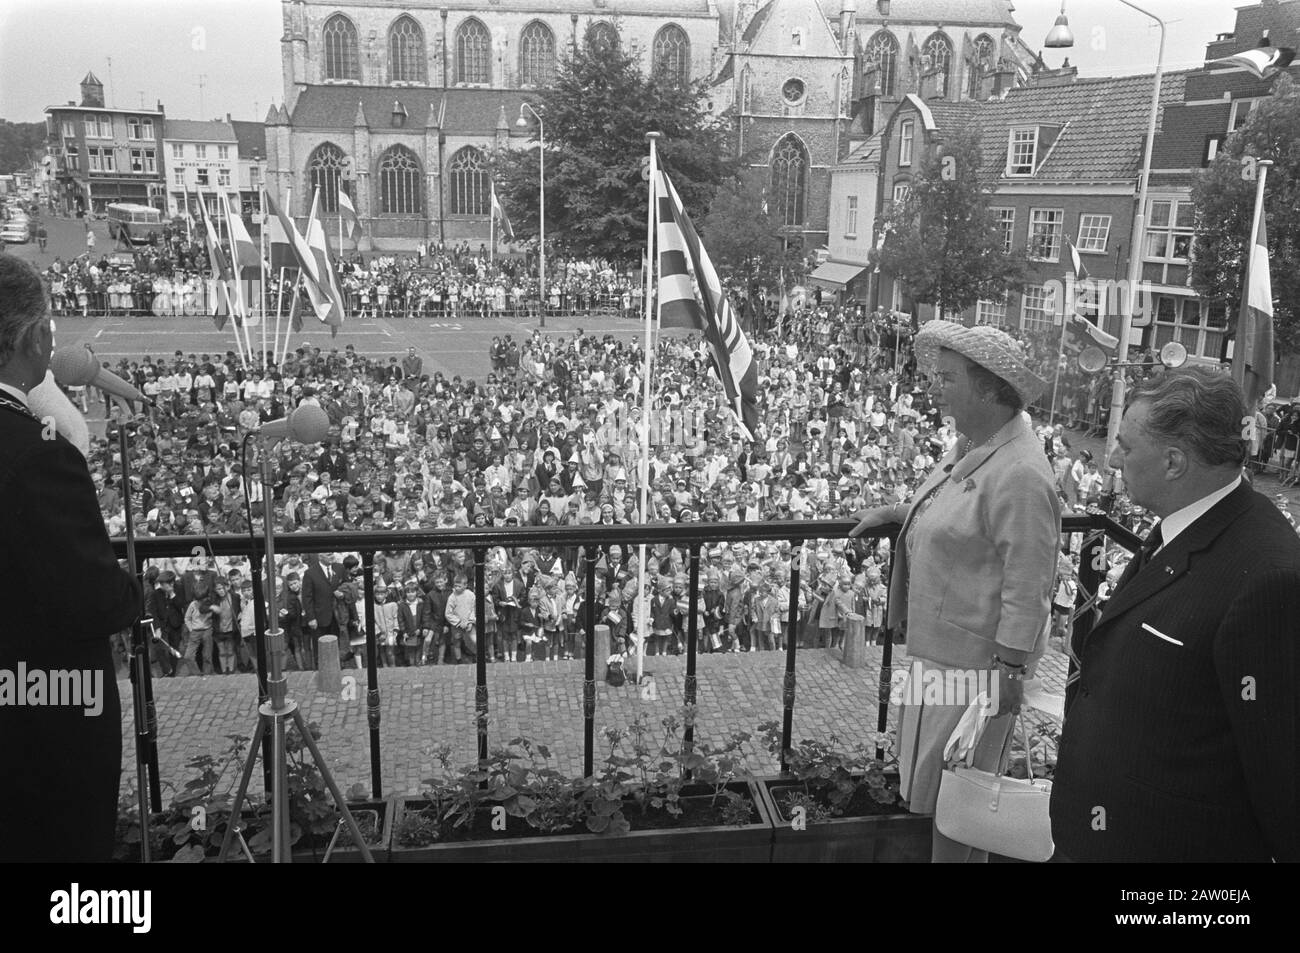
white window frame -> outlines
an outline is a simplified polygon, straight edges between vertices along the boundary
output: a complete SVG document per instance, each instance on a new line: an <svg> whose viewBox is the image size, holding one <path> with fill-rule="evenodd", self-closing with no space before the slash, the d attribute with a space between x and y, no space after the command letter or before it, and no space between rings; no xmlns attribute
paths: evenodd
<svg viewBox="0 0 1300 953"><path fill-rule="evenodd" d="M1002 328L1006 328L1008 297L1004 294L1000 300L979 299L976 303L975 320L975 325L987 325Z"/></svg>
<svg viewBox="0 0 1300 953"><path fill-rule="evenodd" d="M195 170L196 172L196 187L209 187L210 183L209 170L206 168L199 168Z"/></svg>
<svg viewBox="0 0 1300 953"><path fill-rule="evenodd" d="M206 144L195 144L195 155L196 159L207 159Z"/></svg>
<svg viewBox="0 0 1300 953"><path fill-rule="evenodd" d="M173 168L173 184L183 188L186 186L185 173L185 169L181 168Z"/></svg>
<svg viewBox="0 0 1300 953"><path fill-rule="evenodd" d="M154 149L145 149L143 152L143 169L146 174L156 174L157 169L156 160L156 154Z"/></svg>
<svg viewBox="0 0 1300 953"><path fill-rule="evenodd" d="M109 172L116 172L116 159L115 150L111 147L106 147L102 149L102 171Z"/></svg>
<svg viewBox="0 0 1300 953"><path fill-rule="evenodd" d="M1080 217L1077 231L1075 247L1082 253L1105 254L1107 247L1112 218L1110 214L1082 213Z"/></svg>
<svg viewBox="0 0 1300 953"><path fill-rule="evenodd" d="M223 187L229 187L231 182L230 170L226 168L219 168L217 171L217 185Z"/></svg>
<svg viewBox="0 0 1300 953"><path fill-rule="evenodd" d="M1035 126L1011 127L1009 132L1007 158L1005 176L1011 178L1023 178L1032 177L1036 171L1038 160L1039 128ZM1023 146L1029 144L1027 163L1022 149L1018 153L1017 146Z"/></svg>
<svg viewBox="0 0 1300 953"><path fill-rule="evenodd" d="M75 124L71 121L66 119L61 121L62 134L63 138L75 138Z"/></svg>
<svg viewBox="0 0 1300 953"><path fill-rule="evenodd" d="M155 139L152 118L141 118L141 127L142 139L149 140Z"/></svg>
<svg viewBox="0 0 1300 953"><path fill-rule="evenodd" d="M1228 329L1228 313L1222 304L1217 306L1221 312L1218 325L1211 322L1212 305L1197 298L1160 294L1153 303L1153 322L1155 329L1152 340L1156 349L1171 341L1177 341L1185 346L1190 356L1217 361ZM1160 314L1160 304L1162 300L1182 301L1181 306L1176 305L1172 321L1163 319Z"/></svg>
<svg viewBox="0 0 1300 953"><path fill-rule="evenodd" d="M991 207L990 211L995 214L1002 235L1004 252L1009 254L1013 252L1014 246L1015 225L1016 211L1014 207Z"/></svg>
<svg viewBox="0 0 1300 953"><path fill-rule="evenodd" d="M1020 330L1029 332L1051 328L1056 322L1058 307L1056 300L1056 286L1038 285L1027 285L1023 288L1020 323Z"/></svg>
<svg viewBox="0 0 1300 953"><path fill-rule="evenodd" d="M899 166L911 166L913 159L913 155L915 128L915 120L907 119L900 122L900 139Z"/></svg>
<svg viewBox="0 0 1300 953"><path fill-rule="evenodd" d="M1142 247L1144 261L1185 264L1189 261L1195 222L1190 220L1182 225L1177 224L1180 212L1194 217L1194 206L1189 196L1169 195L1157 195L1149 198ZM1156 225L1155 208L1165 204L1169 205L1168 222L1163 225ZM1179 257L1173 252L1179 238L1186 238L1187 255ZM1164 237L1160 254L1151 254L1152 240L1157 234Z"/></svg>
<svg viewBox="0 0 1300 953"><path fill-rule="evenodd" d="M1248 121L1250 113L1256 104L1262 101L1268 97L1245 97L1231 100L1229 120L1227 130L1228 134L1232 134ZM1239 108L1241 105L1247 106L1244 110Z"/></svg>
<svg viewBox="0 0 1300 953"><path fill-rule="evenodd" d="M139 117L128 117L127 121L128 139L132 141L139 141L143 138L141 134L141 125Z"/></svg>
<svg viewBox="0 0 1300 953"><path fill-rule="evenodd" d="M217 145L217 158L220 160L229 160L229 145Z"/></svg>
<svg viewBox="0 0 1300 953"><path fill-rule="evenodd" d="M910 183L906 182L900 182L893 185L892 200L895 205L906 201L907 197L910 192Z"/></svg>
<svg viewBox="0 0 1300 953"><path fill-rule="evenodd" d="M181 143L171 143L172 159L184 159L184 145Z"/></svg>
<svg viewBox="0 0 1300 953"><path fill-rule="evenodd" d="M1034 261L1055 262L1059 261L1063 242L1064 220L1064 208L1031 208L1029 220L1029 258ZM1046 234L1051 240L1047 246L1047 254L1035 254L1035 237L1043 233L1043 225L1048 227ZM1050 217L1044 220L1042 216Z"/></svg>
<svg viewBox="0 0 1300 953"><path fill-rule="evenodd" d="M846 206L845 237L852 239L857 238L858 204L858 195L846 196Z"/></svg>
<svg viewBox="0 0 1300 953"><path fill-rule="evenodd" d="M99 147L87 147L87 172L94 172L102 171L101 158L101 151Z"/></svg>

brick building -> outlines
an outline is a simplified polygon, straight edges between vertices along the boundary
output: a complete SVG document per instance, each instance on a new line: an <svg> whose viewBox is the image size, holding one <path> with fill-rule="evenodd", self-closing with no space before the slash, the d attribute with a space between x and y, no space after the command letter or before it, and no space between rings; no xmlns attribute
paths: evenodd
<svg viewBox="0 0 1300 953"><path fill-rule="evenodd" d="M103 85L91 72L81 82L81 100L46 108L47 150L52 159L52 200L60 214L103 213L109 203L133 203L165 209L163 170L163 131L165 116L161 102L153 109L118 109L105 106Z"/></svg>

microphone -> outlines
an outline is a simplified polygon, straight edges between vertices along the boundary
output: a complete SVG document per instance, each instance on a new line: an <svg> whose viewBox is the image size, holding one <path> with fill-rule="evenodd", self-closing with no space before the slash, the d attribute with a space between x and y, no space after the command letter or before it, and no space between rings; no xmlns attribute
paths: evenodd
<svg viewBox="0 0 1300 953"><path fill-rule="evenodd" d="M258 429L258 433L267 441L274 442L285 439L304 444L320 443L327 437L330 425L329 417L324 410L314 404L302 404L284 418L268 422Z"/></svg>
<svg viewBox="0 0 1300 953"><path fill-rule="evenodd" d="M70 345L58 349L51 355L50 368L56 381L62 386L95 386L111 395L127 401L138 401L152 406L153 401L144 395L131 384L99 365L93 351L87 346Z"/></svg>

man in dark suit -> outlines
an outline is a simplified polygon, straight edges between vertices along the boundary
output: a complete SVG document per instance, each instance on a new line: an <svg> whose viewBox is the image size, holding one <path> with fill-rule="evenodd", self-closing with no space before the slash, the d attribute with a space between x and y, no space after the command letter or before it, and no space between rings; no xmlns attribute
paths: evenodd
<svg viewBox="0 0 1300 953"><path fill-rule="evenodd" d="M339 635L335 614L335 601L334 592L341 580L341 575L333 564L322 564L319 554L309 554L306 558L306 567L303 574L300 598L303 638L303 662L305 668L316 668L316 641L323 635Z"/></svg>
<svg viewBox="0 0 1300 953"><path fill-rule="evenodd" d="M114 558L85 459L56 428L36 419L27 408L28 392L45 379L53 346L53 327L47 312L48 296L35 269L20 259L0 254L0 541L0 601L6 612L0 631L0 764L5 778L0 785L0 862L104 862L111 859L121 766L121 711L109 638L139 617L143 599L139 584ZM36 677L46 681L46 691L36 692ZM67 691L75 680L81 698ZM69 598L69 584L75 585L76 598ZM27 704L15 703L20 691Z"/></svg>
<svg viewBox="0 0 1300 953"><path fill-rule="evenodd" d="M1241 424L1247 413L1240 390L1228 377L1205 369L1171 371L1137 386L1125 411L1111 465L1120 467L1132 500L1162 518L1119 581L1094 629L1073 651L1081 663L1069 692L1051 803L1052 830L1060 859L1082 861L1197 862L1300 861L1300 540L1274 505L1242 478L1248 447Z"/></svg>

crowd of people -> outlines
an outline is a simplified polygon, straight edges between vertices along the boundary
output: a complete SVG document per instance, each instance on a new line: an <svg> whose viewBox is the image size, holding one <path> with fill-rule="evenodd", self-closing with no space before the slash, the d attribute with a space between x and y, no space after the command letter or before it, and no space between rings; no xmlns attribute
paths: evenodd
<svg viewBox="0 0 1300 953"><path fill-rule="evenodd" d="M332 427L322 447L280 444L270 516L279 532L492 526L639 523L641 350L637 337L577 333L493 340L486 381L426 374L419 354L375 358L340 349L299 348L280 368L245 369L232 352L121 360L114 370L156 401L150 420L133 433L131 504L137 534L206 536L259 529L266 508L256 466L243 458L241 437L304 402L324 408ZM699 337L662 337L656 355L646 520L693 522L845 518L867 506L903 502L958 437L933 406L905 334L887 316L846 309L809 308L752 337L764 400L758 431L747 435L722 397ZM574 546L493 552L488 565L488 657L495 661L575 657L584 650L585 563ZM411 665L472 659L478 650L472 599L456 598L474 576L468 551L385 552L376 557L381 663ZM165 562L153 567L151 616L168 650L157 653L164 672L237 671L251 666L251 579L246 561L200 559L200 570ZM787 544L708 546L701 576L701 647L706 651L754 651L784 647L791 552ZM810 646L836 643L846 613L862 614L873 639L880 631L890 554L887 540L878 545L827 539L805 548L798 598L801 636ZM611 545L598 563L599 619L610 628L610 651L635 645L642 598L647 603L646 653L682 651L689 613L682 551L660 546L647 553L647 588L637 592L637 554ZM314 635L338 634L346 650L364 635L355 555L281 560L283 616L297 666L314 665ZM1069 419L1039 431L1067 512L1106 511L1138 529L1147 515L1127 504L1119 473L1070 446ZM89 461L110 536L125 532L123 491L110 435L93 446ZM1076 571L1065 555L1062 583Z"/></svg>
<svg viewBox="0 0 1300 953"><path fill-rule="evenodd" d="M637 314L642 306L642 286L636 275L601 259L551 258L545 264L545 301L540 294L542 281L536 257L496 257L483 245L475 251L465 242L456 245L422 244L414 255L372 257L368 263L359 252L340 258L338 272L349 315L360 317L409 318L429 315L458 320L478 317L536 315L542 307L549 314ZM205 245L183 227L164 224L161 233L151 232L145 245L96 251L89 232L87 251L67 261L58 255L42 273L50 289L52 314L88 316L112 313L164 316L212 314L219 305L220 287L209 281L210 271ZM267 307L288 309L293 295L293 280L275 271L267 274Z"/></svg>

